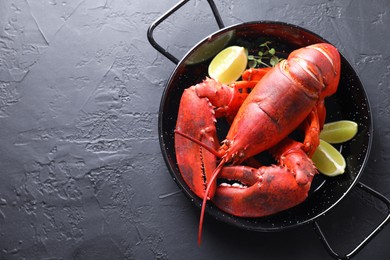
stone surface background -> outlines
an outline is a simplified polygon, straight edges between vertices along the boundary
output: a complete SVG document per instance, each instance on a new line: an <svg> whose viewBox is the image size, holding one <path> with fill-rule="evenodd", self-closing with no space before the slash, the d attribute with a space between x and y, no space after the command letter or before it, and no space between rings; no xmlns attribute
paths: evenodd
<svg viewBox="0 0 390 260"><path fill-rule="evenodd" d="M198 248L196 237L199 212L181 192L171 178L160 153L157 125L159 103L164 86L175 65L152 48L146 38L147 27L157 18L175 4L177 0L152 1L147 0L0 0L0 259L235 259L239 258L286 259L331 259L310 225L277 233L258 233L239 230L210 219L205 222L203 246ZM355 68L366 88L372 106L374 125L374 141L369 161L362 181L390 198L390 43L390 2L386 0L363 1L303 0L254 1L246 0L215 1L226 25L257 20L272 20L288 22L310 29L335 44ZM355 191L330 214L323 218L328 231L334 239L336 247L346 251L363 237L383 216L383 205ZM180 58L189 48L204 37L218 29L205 0L193 0L158 28L155 35L159 42ZM390 228L386 227L355 259L385 259L389 254Z"/></svg>

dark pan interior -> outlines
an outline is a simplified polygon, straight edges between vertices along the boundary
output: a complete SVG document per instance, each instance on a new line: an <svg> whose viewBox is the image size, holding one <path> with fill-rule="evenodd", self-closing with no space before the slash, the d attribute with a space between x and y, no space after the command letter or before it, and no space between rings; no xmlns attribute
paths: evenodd
<svg viewBox="0 0 390 260"><path fill-rule="evenodd" d="M222 212L209 202L207 208L207 213L217 219L245 229L261 231L274 231L307 223L322 215L340 201L356 183L363 171L370 151L372 136L372 129L371 112L366 93L359 78L347 60L342 55L342 70L340 84L337 93L326 100L327 114L327 121L333 121L343 119L357 121L359 128L358 133L354 139L350 141L337 146L345 157L347 162L346 172L340 176L331 178L325 177L320 174L315 177L310 194L307 200L294 208L267 217L257 218L238 218ZM184 89L201 81L207 74L207 68L211 58L223 48L232 45L240 45L254 51L260 43L270 40L277 51L283 51L282 55L286 55L293 50L308 45L326 41L317 35L302 28L284 23L274 22L255 22L232 26L219 31L200 42L186 55L178 65L168 81L162 97L159 114L159 139L163 155L170 173L177 184L190 199L200 208L201 200L187 187L180 174L176 161L174 146L174 132L180 98Z"/></svg>

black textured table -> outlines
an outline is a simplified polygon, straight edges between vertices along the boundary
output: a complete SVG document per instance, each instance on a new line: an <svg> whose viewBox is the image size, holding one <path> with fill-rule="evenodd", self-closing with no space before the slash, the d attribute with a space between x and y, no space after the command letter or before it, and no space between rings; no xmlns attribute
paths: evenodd
<svg viewBox="0 0 390 260"><path fill-rule="evenodd" d="M157 123L160 100L166 81L176 66L150 46L146 33L149 25L175 4L177 0L156 1L126 0L24 1L0 1L0 259L256 259L332 259L310 224L276 233L261 233L242 230L206 217L202 247L196 245L199 209L183 195L169 174L160 151ZM386 0L359 1L266 1L215 1L225 25L258 20L283 21L306 28L320 35L335 45L354 67L366 89L371 104L374 126L373 143L368 163L361 181L390 198L390 106L390 2ZM355 189L335 209L321 219L330 241L338 251L346 253L363 239L386 215L386 208L378 201ZM199 40L218 29L207 2L198 0L189 2L176 14L163 23L155 35L159 42L178 57L182 57ZM388 225L357 254L356 259L388 259L390 230Z"/></svg>

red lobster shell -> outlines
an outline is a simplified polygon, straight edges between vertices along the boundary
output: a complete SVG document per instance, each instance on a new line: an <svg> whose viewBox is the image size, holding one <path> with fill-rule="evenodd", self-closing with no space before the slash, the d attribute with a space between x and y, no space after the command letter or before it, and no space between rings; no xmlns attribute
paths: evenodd
<svg viewBox="0 0 390 260"><path fill-rule="evenodd" d="M326 111L324 104L324 98L336 92L340 76L340 56L336 48L330 44L321 43L308 46L294 51L284 60L269 70L248 70L243 75L243 81L228 86L211 79L207 79L200 83L185 90L181 99L175 133L175 147L178 166L185 181L194 192L203 199L200 228L202 224L206 200L210 198L218 208L233 215L243 217L259 217L276 213L299 204L307 197L311 182L316 170L310 158L319 143L319 133L324 123ZM257 168L240 165L261 152L268 150L275 158L279 165L263 166ZM217 137L215 123L218 117L225 117L232 123L225 140L220 144ZM239 181L243 186L217 186L215 181L217 177ZM287 137L298 128L302 129L304 136L303 141L295 141ZM245 94L244 88L253 88L249 94Z"/></svg>

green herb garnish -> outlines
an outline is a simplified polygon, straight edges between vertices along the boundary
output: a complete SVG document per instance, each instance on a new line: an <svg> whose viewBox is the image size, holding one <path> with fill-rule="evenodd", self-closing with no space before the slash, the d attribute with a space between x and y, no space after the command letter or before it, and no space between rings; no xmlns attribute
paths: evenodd
<svg viewBox="0 0 390 260"><path fill-rule="evenodd" d="M250 68L254 68L262 66L269 67L273 67L280 62L284 58L280 58L275 55L276 54L276 50L274 48L270 47L271 42L269 41L264 42L264 43L259 45L260 49L257 56L253 55L248 55L248 65ZM263 60L267 60L268 63L267 63Z"/></svg>

